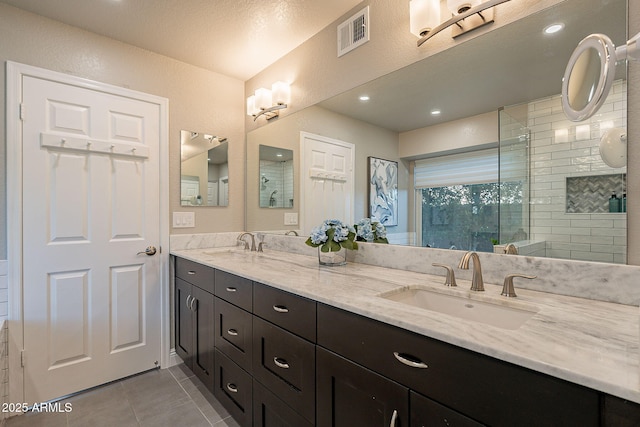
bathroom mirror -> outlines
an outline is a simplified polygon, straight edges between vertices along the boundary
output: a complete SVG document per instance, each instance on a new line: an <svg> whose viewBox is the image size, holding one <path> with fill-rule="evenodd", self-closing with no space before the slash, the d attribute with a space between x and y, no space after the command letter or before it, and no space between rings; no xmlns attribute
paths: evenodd
<svg viewBox="0 0 640 427"><path fill-rule="evenodd" d="M294 200L293 189L294 185L293 166L293 151L286 149L263 145L259 145L259 169L260 173L259 186L259 204L260 208L292 208L294 204Z"/></svg>
<svg viewBox="0 0 640 427"><path fill-rule="evenodd" d="M229 194L229 183L228 142L227 138L201 132L181 130L180 134L181 148L181 206L228 206Z"/></svg>
<svg viewBox="0 0 640 427"><path fill-rule="evenodd" d="M568 199L580 199L580 195L566 193L567 178L603 174L625 176L626 169L608 170L605 164L581 164L585 157L597 157L599 138L606 128L626 128L626 67L617 67L610 99L612 111L592 122L575 125L563 115L561 102L562 80L568 61L577 44L589 34L598 33L608 34L615 44L626 42L627 1L566 0L525 18L472 39L460 42L456 46L249 132L247 136L247 164L248 182L259 179L255 164L260 144L286 144L299 159L300 131L309 132L355 144L355 221L367 215L367 156L398 161L398 226L388 228L391 244L416 244L421 225L416 209L423 201L414 190L413 163L420 154L407 154L405 142L426 129L434 128L453 131L450 140L428 142L432 151L426 158L463 150L458 145L459 140L486 130L466 119L488 116L493 137L484 148L498 149L500 144L523 152L529 159L522 171L538 180L526 183L524 192L545 188L531 206L553 202L555 211L521 216L530 228L526 236L554 229L559 232L569 229L571 222L585 224L600 215L600 220L613 224L625 224L624 213L587 213L568 210ZM574 238L566 233L550 238L556 248L540 256L564 258L566 251L577 253L582 249L605 242L617 252L601 258L592 254L587 260L607 262L626 262L626 229L617 229L604 237L591 237L592 231L585 225L582 236ZM282 216L268 217L257 210L256 195L247 193L247 229L280 231L300 227L284 225ZM438 208L439 217L427 221L432 226L444 227L455 219ZM574 159L567 153L551 154L561 146L574 147L585 154ZM564 23L564 30L551 36L542 32L548 25L559 22ZM439 116L429 114L435 100L442 112ZM490 236L480 229L475 235L482 236L491 248ZM615 184L617 193L623 194L624 182L618 179ZM305 176L305 171L295 172L296 183ZM565 175L550 176L555 170L569 170ZM510 235L524 236L517 226ZM599 236L605 231L594 227L593 236ZM297 202L291 212L298 213L302 210ZM358 97L367 94L371 100L363 102ZM501 210L500 217L508 218L507 212ZM559 208L563 219L556 219Z"/></svg>

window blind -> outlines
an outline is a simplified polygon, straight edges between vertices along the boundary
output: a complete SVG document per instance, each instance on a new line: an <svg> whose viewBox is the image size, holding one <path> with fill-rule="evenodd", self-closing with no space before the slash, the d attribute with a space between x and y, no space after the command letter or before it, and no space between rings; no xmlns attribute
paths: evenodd
<svg viewBox="0 0 640 427"><path fill-rule="evenodd" d="M498 182L498 148L469 152L419 160L415 161L414 176L414 185L416 189L442 187L456 185L481 184L485 183Z"/></svg>

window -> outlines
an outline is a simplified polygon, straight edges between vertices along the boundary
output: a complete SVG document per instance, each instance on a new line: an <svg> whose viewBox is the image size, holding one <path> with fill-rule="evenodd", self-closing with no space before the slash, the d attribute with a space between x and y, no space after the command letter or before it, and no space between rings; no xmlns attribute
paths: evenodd
<svg viewBox="0 0 640 427"><path fill-rule="evenodd" d="M416 214L419 238L422 246L492 252L494 242L500 240L500 215L508 214L511 220L522 213L522 191L523 183L515 177L501 183L499 179L498 156L498 149L487 149L466 153L450 155L416 161L414 171L414 184L416 191Z"/></svg>

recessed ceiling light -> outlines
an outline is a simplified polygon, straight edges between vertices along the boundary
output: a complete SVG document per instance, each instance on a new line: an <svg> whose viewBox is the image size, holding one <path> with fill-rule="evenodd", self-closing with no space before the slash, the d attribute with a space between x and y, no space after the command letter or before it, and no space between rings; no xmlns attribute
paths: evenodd
<svg viewBox="0 0 640 427"><path fill-rule="evenodd" d="M280 153L277 153L276 155L277 157L281 157L284 155Z"/></svg>
<svg viewBox="0 0 640 427"><path fill-rule="evenodd" d="M360 95L359 100L363 101L367 101L370 100L370 97L366 95L362 95L364 96L361 96Z"/></svg>
<svg viewBox="0 0 640 427"><path fill-rule="evenodd" d="M556 23L548 26L544 29L544 33L548 35L556 33L564 29L564 24L562 23Z"/></svg>
<svg viewBox="0 0 640 427"><path fill-rule="evenodd" d="M441 114L441 110L439 109L435 109L431 110L430 114L434 116L437 116Z"/></svg>

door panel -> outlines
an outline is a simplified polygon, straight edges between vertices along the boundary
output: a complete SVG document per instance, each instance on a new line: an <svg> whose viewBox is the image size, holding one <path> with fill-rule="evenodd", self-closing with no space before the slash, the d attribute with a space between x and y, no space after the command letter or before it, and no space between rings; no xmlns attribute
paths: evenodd
<svg viewBox="0 0 640 427"><path fill-rule="evenodd" d="M306 234L325 220L331 218L339 219L348 223L353 223L354 209L354 186L353 165L356 147L352 144L302 132L301 136L303 155L302 173L303 191L301 195L303 203L302 211L302 233Z"/></svg>
<svg viewBox="0 0 640 427"><path fill-rule="evenodd" d="M25 381L25 402L40 402L85 389L155 367L160 358L160 256L137 255L148 246L158 246L160 241L159 216L159 167L160 105L144 101L32 76L22 76L22 97L24 116L22 122L23 194L23 262Z"/></svg>

